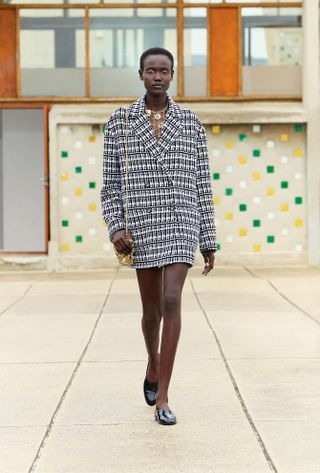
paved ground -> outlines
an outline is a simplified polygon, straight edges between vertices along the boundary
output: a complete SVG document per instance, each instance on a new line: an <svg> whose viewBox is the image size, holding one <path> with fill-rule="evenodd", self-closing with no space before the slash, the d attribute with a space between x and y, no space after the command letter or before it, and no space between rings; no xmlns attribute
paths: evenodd
<svg viewBox="0 0 320 473"><path fill-rule="evenodd" d="M151 473L269 473L320 473L320 270L313 268L278 269L254 269L218 267L210 277L202 278L200 269L191 269L184 292L183 328L171 390L171 404L179 423L172 427L160 427L153 419L153 409L144 404L141 387L147 364L140 328L140 305L134 271L125 269L79 273L0 273L0 473L7 473Z"/></svg>

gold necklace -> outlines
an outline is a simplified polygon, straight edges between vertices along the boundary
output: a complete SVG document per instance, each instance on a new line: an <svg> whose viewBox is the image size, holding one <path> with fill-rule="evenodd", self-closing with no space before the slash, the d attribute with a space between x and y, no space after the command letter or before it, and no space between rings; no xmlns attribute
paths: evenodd
<svg viewBox="0 0 320 473"><path fill-rule="evenodd" d="M156 120L160 120L162 116L166 111L168 107L168 104L166 104L166 105L162 110L156 111L152 111L151 109L147 109L146 107L146 112L149 117L153 117Z"/></svg>
<svg viewBox="0 0 320 473"><path fill-rule="evenodd" d="M156 138L159 139L161 135L161 131L163 127L166 112L168 108L168 102L165 107L161 110L157 111L153 111L149 109L146 108L146 112L150 120L151 125L154 131Z"/></svg>

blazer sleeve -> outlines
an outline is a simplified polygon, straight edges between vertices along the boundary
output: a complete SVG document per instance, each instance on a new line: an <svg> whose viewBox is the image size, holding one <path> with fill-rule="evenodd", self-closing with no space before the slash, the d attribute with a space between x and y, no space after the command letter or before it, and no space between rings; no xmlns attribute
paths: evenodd
<svg viewBox="0 0 320 473"><path fill-rule="evenodd" d="M125 228L125 220L122 200L121 197L121 181L119 159L115 137L115 132L111 125L112 121L112 117L107 123L105 128L104 139L103 166L103 178L100 196L101 197L102 215L107 224L109 233L109 237L112 242L114 234L118 231Z"/></svg>
<svg viewBox="0 0 320 473"><path fill-rule="evenodd" d="M199 243L200 251L211 250L217 250L216 239L216 233L212 191L211 186L210 171L208 155L207 140L203 125L199 123L200 127L200 130L198 134L197 149L197 180L198 202L200 213L200 234Z"/></svg>

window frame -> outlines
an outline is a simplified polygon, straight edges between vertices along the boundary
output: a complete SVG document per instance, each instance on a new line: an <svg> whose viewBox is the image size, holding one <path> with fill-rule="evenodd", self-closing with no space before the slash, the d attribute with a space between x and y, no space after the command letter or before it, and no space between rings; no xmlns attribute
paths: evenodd
<svg viewBox="0 0 320 473"><path fill-rule="evenodd" d="M128 97L90 96L90 46L89 42L90 22L90 9L136 9L163 8L176 9L177 51L177 66L176 70L177 80L177 93L174 98L179 102L187 101L194 102L265 101L302 101L302 96L242 96L242 54L239 55L239 75L240 79L239 94L231 96L211 96L210 38L211 34L210 27L210 13L211 9L228 8L237 8L240 23L239 42L239 47L242 52L242 27L241 12L242 8L302 8L302 2L239 2L228 3L224 0L220 3L186 3L182 0L177 0L173 3L163 3L159 2L147 3L115 3L105 4L102 0L98 3L86 4L67 4L63 3L45 4L8 4L0 0L0 13L3 8L15 9L16 15L16 64L16 83L17 97L0 97L0 102L29 102L62 103L66 102L81 103L118 102L131 102L136 97ZM80 97L27 97L21 95L20 50L20 12L22 10L49 9L80 9L84 11L85 44L85 97ZM205 8L207 13L206 17L207 33L207 78L206 96L186 96L184 85L184 10L191 8Z"/></svg>

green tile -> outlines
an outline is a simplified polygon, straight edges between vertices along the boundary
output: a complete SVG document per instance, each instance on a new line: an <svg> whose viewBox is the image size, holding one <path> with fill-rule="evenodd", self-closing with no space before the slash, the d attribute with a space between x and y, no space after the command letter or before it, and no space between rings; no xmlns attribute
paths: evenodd
<svg viewBox="0 0 320 473"><path fill-rule="evenodd" d="M82 167L81 166L77 166L76 168L75 166L75 173L82 173Z"/></svg>
<svg viewBox="0 0 320 473"><path fill-rule="evenodd" d="M261 225L261 221L259 220L255 220L257 219L253 220L253 227L260 227Z"/></svg>
<svg viewBox="0 0 320 473"><path fill-rule="evenodd" d="M239 210L242 211L246 211L247 209L247 205L245 204L240 204L239 206Z"/></svg>
<svg viewBox="0 0 320 473"><path fill-rule="evenodd" d="M275 237L272 235L268 235L267 238L267 243L274 243L275 241Z"/></svg>
<svg viewBox="0 0 320 473"><path fill-rule="evenodd" d="M260 157L261 153L260 154L260 150L256 149L254 149L253 152L253 157Z"/></svg>
<svg viewBox="0 0 320 473"><path fill-rule="evenodd" d="M295 124L294 128L296 132L302 132L303 130L303 125L301 124Z"/></svg>
<svg viewBox="0 0 320 473"><path fill-rule="evenodd" d="M220 173L214 173L213 172L212 177L214 180L219 180L220 178Z"/></svg>
<svg viewBox="0 0 320 473"><path fill-rule="evenodd" d="M299 196L296 196L295 199L295 204L299 205L303 203L303 197Z"/></svg>
<svg viewBox="0 0 320 473"><path fill-rule="evenodd" d="M289 186L288 181L281 181L281 188L283 189L287 189Z"/></svg>
<svg viewBox="0 0 320 473"><path fill-rule="evenodd" d="M62 220L61 223L62 227L68 227L69 225L69 221L67 220Z"/></svg>
<svg viewBox="0 0 320 473"><path fill-rule="evenodd" d="M217 243L216 246L217 251L218 251L222 248L221 247L220 243Z"/></svg>
<svg viewBox="0 0 320 473"><path fill-rule="evenodd" d="M246 140L247 136L246 134L241 134L243 133L239 134L239 140L243 142L244 141Z"/></svg>
<svg viewBox="0 0 320 473"><path fill-rule="evenodd" d="M80 235L76 235L75 240L75 242L81 243L82 241L82 236Z"/></svg>
<svg viewBox="0 0 320 473"><path fill-rule="evenodd" d="M231 188L226 188L225 191L226 196L231 196L233 193L233 189Z"/></svg>
<svg viewBox="0 0 320 473"><path fill-rule="evenodd" d="M96 188L96 182L89 182L89 188L92 189Z"/></svg>
<svg viewBox="0 0 320 473"><path fill-rule="evenodd" d="M64 151L66 150L62 151L61 152L61 158L67 158L68 156L68 151Z"/></svg>
<svg viewBox="0 0 320 473"><path fill-rule="evenodd" d="M267 168L267 173L274 173L274 166L270 166L272 165L268 166L267 166L266 170Z"/></svg>

